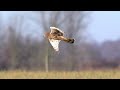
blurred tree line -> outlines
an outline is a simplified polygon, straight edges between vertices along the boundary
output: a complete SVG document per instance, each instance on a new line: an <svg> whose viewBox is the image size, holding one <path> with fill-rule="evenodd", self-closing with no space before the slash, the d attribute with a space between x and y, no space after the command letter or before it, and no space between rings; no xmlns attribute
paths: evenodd
<svg viewBox="0 0 120 90"><path fill-rule="evenodd" d="M90 39L89 36L85 37L86 29L86 28L88 24L87 18L88 12L80 11L40 11L36 12L39 16L38 19L32 21L36 23L36 24L40 24L42 31L43 29L43 34L48 31L50 30L49 26L54 26L59 28L63 30L64 31L66 35L64 36L68 37L76 39L75 40L75 44L69 44L64 42L60 42L60 52L58 53L55 52L49 42L44 38L41 40L33 38L31 38L31 36L24 37L21 31L23 27L22 25L24 21L24 17L21 17L21 21L17 27L16 23L17 25L17 20L14 22L3 31L7 31L7 34L4 38L4 35L0 35L0 69L3 70L26 69L24 70L39 70L43 71L45 70L50 71L55 70L60 71L64 70L65 71L75 71L83 69L88 69L93 68L91 69L104 68L115 68L119 67L120 62L120 41L116 43L111 41L102 43L101 45L93 41L88 42L87 39Z"/></svg>

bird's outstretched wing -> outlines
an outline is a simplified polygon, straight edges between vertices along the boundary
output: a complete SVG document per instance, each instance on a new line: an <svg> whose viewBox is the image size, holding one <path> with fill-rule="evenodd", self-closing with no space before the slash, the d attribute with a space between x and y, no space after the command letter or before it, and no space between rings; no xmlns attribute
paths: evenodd
<svg viewBox="0 0 120 90"><path fill-rule="evenodd" d="M59 45L60 41L64 41L72 44L73 42L74 44L74 39L72 39L64 37L64 32L61 30L55 27L50 27L51 31L45 36L49 39L50 44L51 44L55 51L59 51Z"/></svg>
<svg viewBox="0 0 120 90"><path fill-rule="evenodd" d="M54 49L55 51L59 51L59 44L61 40L59 40L49 39L49 41Z"/></svg>
<svg viewBox="0 0 120 90"><path fill-rule="evenodd" d="M49 39L49 41L54 49L55 51L59 51L59 44L61 40L57 40L57 38L53 38L54 37L63 36L64 32L62 31L58 28L54 27L50 27L51 31L50 30L50 35L53 36L52 39Z"/></svg>
<svg viewBox="0 0 120 90"><path fill-rule="evenodd" d="M50 34L53 34L59 36L63 36L64 32L58 28L54 27L50 27L51 30Z"/></svg>

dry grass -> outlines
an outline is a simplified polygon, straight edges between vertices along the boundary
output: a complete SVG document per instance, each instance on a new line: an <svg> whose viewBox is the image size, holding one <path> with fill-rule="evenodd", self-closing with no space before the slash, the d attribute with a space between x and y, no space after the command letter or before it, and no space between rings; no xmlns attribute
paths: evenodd
<svg viewBox="0 0 120 90"><path fill-rule="evenodd" d="M120 71L118 70L95 70L97 71L93 70L89 70L77 72L50 72L46 73L48 72L33 71L22 71L18 70L16 71L1 71L0 74L0 79L120 79Z"/></svg>

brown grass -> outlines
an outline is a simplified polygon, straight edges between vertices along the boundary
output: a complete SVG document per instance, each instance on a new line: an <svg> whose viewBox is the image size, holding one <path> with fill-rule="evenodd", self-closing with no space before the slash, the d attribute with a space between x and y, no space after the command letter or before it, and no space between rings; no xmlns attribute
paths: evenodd
<svg viewBox="0 0 120 90"><path fill-rule="evenodd" d="M34 71L27 71L17 70L15 71L1 71L0 74L0 79L119 79L120 77L120 71L118 70L88 70L76 72L50 72L46 73L48 72Z"/></svg>

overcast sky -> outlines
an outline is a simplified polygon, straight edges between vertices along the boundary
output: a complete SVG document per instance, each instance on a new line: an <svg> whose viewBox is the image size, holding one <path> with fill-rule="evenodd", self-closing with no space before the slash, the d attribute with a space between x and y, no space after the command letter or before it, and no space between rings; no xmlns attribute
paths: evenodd
<svg viewBox="0 0 120 90"><path fill-rule="evenodd" d="M120 39L120 11L93 11L91 15L92 20L91 18L90 21L91 19L91 23L89 24L88 31L93 38L99 42L102 42L106 40L113 40ZM5 11L0 11L1 14L0 15L1 18L2 16L2 20L4 25L13 19L10 18L14 16L15 14L16 16L16 13L12 11L7 11L9 12ZM37 28L36 29L40 28L38 27L40 26L36 25ZM19 13L18 11L17 14ZM34 27L36 26L31 26ZM30 28L29 26L28 28Z"/></svg>
<svg viewBox="0 0 120 90"><path fill-rule="evenodd" d="M99 42L102 42L106 40L115 40L120 39L120 11L94 11L92 14L92 21L89 26L88 28L89 32L92 36L93 37Z"/></svg>

